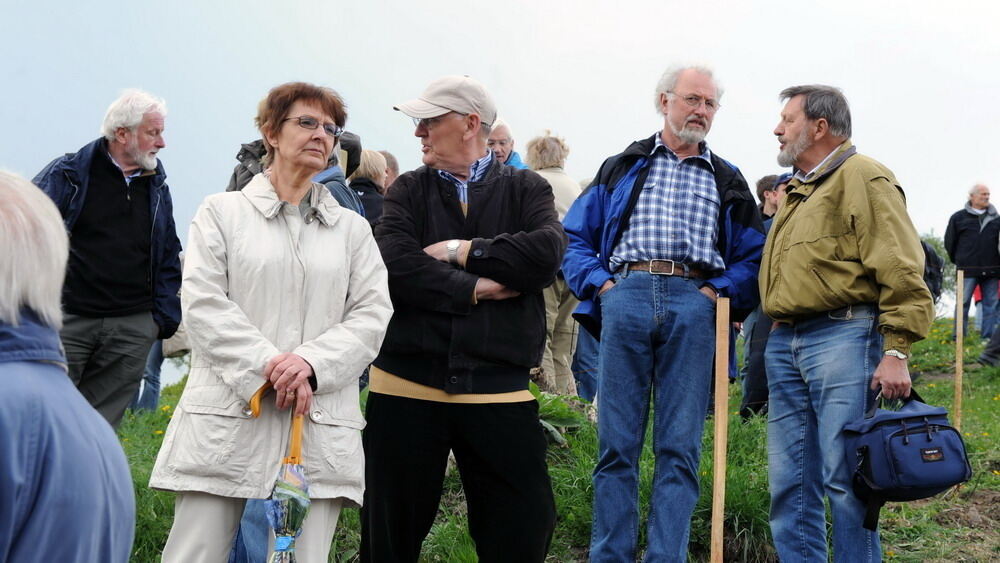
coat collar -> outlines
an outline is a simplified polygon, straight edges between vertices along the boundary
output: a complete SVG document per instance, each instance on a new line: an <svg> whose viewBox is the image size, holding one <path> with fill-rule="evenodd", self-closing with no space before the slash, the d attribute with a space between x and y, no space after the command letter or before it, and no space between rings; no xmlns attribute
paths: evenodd
<svg viewBox="0 0 1000 563"><path fill-rule="evenodd" d="M241 192L256 209L268 220L272 219L277 216L281 209L286 203L279 200L273 186L263 172L254 176ZM326 187L321 184L313 183L313 188L310 193L310 204L313 208L315 215L322 224L329 227L336 223L341 207Z"/></svg>
<svg viewBox="0 0 1000 563"><path fill-rule="evenodd" d="M0 321L0 362L7 361L45 361L65 364L66 360L63 353L58 332L54 329L44 324L34 312L26 308L22 308L20 312L17 327Z"/></svg>

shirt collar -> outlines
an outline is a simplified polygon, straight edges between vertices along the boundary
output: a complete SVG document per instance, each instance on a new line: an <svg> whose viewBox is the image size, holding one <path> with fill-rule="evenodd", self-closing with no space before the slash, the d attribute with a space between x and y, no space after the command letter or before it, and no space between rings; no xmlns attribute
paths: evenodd
<svg viewBox="0 0 1000 563"><path fill-rule="evenodd" d="M146 172L141 166L136 171L131 174L126 175L123 168L118 164L111 154L109 150L105 150L108 158L123 175L125 179L127 185L131 183L131 181L138 177L142 175Z"/></svg>
<svg viewBox="0 0 1000 563"><path fill-rule="evenodd" d="M801 170L796 169L793 177L803 182L806 182L812 179L817 172L823 168L832 157L836 153L843 147L843 143L836 147L819 163L807 174L803 174Z"/></svg>
<svg viewBox="0 0 1000 563"><path fill-rule="evenodd" d="M463 180L445 170L438 169L437 171L440 176L456 184L465 185L469 183L480 181L485 175L493 158L493 151L487 150L486 155L471 164L469 170L468 178Z"/></svg>
<svg viewBox="0 0 1000 563"><path fill-rule="evenodd" d="M649 153L651 157L655 157L657 151L662 149L677 158L679 158L673 150L663 143L661 135L663 131L658 131L654 136L655 141L653 149ZM714 167L711 160L711 152L706 142L702 141L699 145L701 152L700 154L691 158L698 158L703 160L708 163L710 169L714 171Z"/></svg>

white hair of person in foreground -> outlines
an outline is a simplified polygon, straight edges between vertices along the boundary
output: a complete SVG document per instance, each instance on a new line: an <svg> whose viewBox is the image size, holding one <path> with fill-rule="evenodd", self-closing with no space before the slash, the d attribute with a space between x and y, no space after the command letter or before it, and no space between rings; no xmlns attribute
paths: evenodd
<svg viewBox="0 0 1000 563"><path fill-rule="evenodd" d="M61 295L68 255L68 239L62 217L53 202L39 188L20 176L0 170L0 322L17 326L20 311L24 306L35 312L46 325L59 330L62 324Z"/></svg>

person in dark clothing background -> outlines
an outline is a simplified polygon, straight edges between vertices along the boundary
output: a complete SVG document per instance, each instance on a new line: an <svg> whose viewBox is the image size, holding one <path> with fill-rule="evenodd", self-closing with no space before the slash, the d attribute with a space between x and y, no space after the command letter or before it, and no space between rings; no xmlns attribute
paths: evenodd
<svg viewBox="0 0 1000 563"><path fill-rule="evenodd" d="M69 376L82 394L112 425L116 427L139 387L146 359L154 340L171 337L180 322L180 242L176 234L171 198L165 172L156 154L165 146L163 135L166 107L164 101L139 90L127 90L107 109L102 128L103 136L77 151L54 160L34 178L34 182L54 201L71 236L70 254L63 291L64 323L60 334L67 358Z"/></svg>
<svg viewBox="0 0 1000 563"><path fill-rule="evenodd" d="M349 186L360 199L364 207L366 220L374 227L380 218L382 213L383 197L386 185L387 164L384 156L380 152L366 149L361 152L361 157L359 166L349 178Z"/></svg>
<svg viewBox="0 0 1000 563"><path fill-rule="evenodd" d="M1000 223L996 208L989 202L990 192L988 187L978 183L969 190L969 200L961 210L952 215L945 233L944 244L950 259L964 273L963 334L967 333L969 308L974 290L978 285L981 289L983 298L983 314L981 336L988 340L993 333L997 311L998 282L1000 278L1000 252L997 247L1000 236Z"/></svg>
<svg viewBox="0 0 1000 563"><path fill-rule="evenodd" d="M743 322L743 333L745 341L744 354L744 361L741 371L743 394L739 412L744 421L756 414L767 414L768 384L764 361L764 353L773 320L764 315L759 305ZM762 214L765 234L769 231L773 218L785 195L785 190L791 178L790 172L780 175L771 175L761 178L757 184L757 193L760 203L759 208Z"/></svg>

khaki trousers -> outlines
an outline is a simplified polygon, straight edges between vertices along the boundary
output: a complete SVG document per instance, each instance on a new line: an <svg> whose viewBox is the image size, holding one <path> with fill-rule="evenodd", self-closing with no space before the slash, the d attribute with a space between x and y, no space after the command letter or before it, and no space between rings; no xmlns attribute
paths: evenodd
<svg viewBox="0 0 1000 563"><path fill-rule="evenodd" d="M576 387L572 372L571 365L577 330L577 325L571 314L579 302L571 293L564 279L557 280L543 291L545 301L547 338L542 360L542 390L562 395L576 395Z"/></svg>
<svg viewBox="0 0 1000 563"><path fill-rule="evenodd" d="M224 497L200 492L185 492L176 494L174 519L168 539L162 554L162 563L225 563L229 558L246 499ZM336 525L342 505L342 498L332 499L313 499L301 533L295 543L296 560L300 563L327 563ZM274 536L272 531L268 544L268 550L273 549Z"/></svg>

